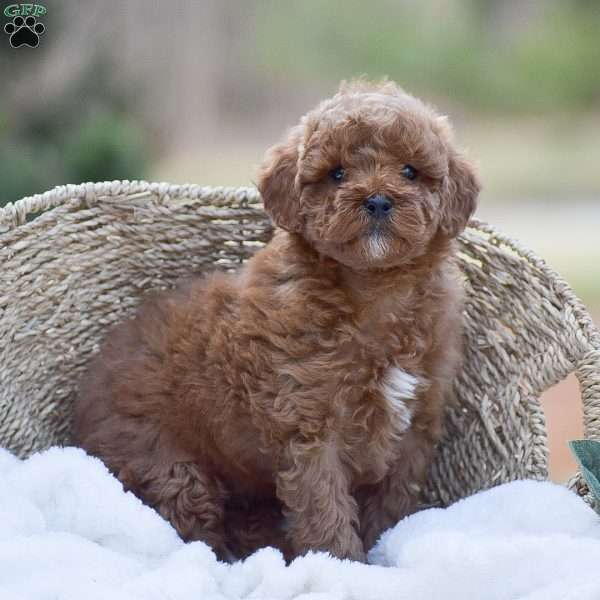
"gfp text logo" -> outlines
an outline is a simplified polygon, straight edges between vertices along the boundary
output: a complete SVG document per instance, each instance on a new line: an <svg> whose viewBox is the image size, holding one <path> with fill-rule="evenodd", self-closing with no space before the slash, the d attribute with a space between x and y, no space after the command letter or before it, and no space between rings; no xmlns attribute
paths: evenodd
<svg viewBox="0 0 600 600"><path fill-rule="evenodd" d="M33 48L38 46L39 42L39 38L45 31L45 26L38 19L47 13L47 8L43 5L39 4L21 3L23 4L13 4L6 6L3 12L4 16L12 20L4 25L4 32L10 36L10 43L13 48L17 48L23 46L27 46Z"/></svg>

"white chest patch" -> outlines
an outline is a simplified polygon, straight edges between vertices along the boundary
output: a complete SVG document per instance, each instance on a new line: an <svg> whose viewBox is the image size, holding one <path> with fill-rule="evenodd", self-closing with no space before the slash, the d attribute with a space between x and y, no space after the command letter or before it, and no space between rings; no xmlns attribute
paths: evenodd
<svg viewBox="0 0 600 600"><path fill-rule="evenodd" d="M382 391L388 403L393 415L398 429L403 432L410 427L412 419L414 401L416 398L419 379L402 369L395 367L391 367L387 372L382 385Z"/></svg>
<svg viewBox="0 0 600 600"><path fill-rule="evenodd" d="M388 246L387 242L383 236L379 235L370 235L366 242L367 248L367 253L374 258L383 258L387 254L388 250Z"/></svg>

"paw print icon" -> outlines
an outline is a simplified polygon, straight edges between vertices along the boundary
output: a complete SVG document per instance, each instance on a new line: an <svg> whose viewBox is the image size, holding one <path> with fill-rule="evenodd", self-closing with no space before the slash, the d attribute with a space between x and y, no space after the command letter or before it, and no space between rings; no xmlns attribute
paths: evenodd
<svg viewBox="0 0 600 600"><path fill-rule="evenodd" d="M15 16L12 21L4 25L4 30L10 37L10 45L15 48L25 45L34 48L38 46L39 42L39 36L43 34L45 30L44 25L33 16L29 15L25 19L21 16Z"/></svg>

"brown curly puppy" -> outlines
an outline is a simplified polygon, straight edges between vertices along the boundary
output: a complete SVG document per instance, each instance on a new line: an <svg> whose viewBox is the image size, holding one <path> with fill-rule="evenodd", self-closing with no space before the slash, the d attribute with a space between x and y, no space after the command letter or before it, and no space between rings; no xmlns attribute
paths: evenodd
<svg viewBox="0 0 600 600"><path fill-rule="evenodd" d="M453 257L454 241L475 209L479 185L471 167L453 146L447 120L391 83L344 82L337 94L307 114L282 143L270 149L257 181L268 213L279 227L272 241L235 274L215 273L145 301L134 319L117 327L109 336L82 381L74 429L80 445L101 458L123 483L170 521L185 540L206 540L221 557L241 556L264 544L280 545L289 557L311 550L326 550L337 556L361 560L382 531L413 510L442 427L442 417L460 357L462 285Z"/></svg>

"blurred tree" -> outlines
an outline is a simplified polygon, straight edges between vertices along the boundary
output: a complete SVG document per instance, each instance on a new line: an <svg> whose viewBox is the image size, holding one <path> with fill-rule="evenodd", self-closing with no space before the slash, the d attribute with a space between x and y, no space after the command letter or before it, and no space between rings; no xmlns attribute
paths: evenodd
<svg viewBox="0 0 600 600"><path fill-rule="evenodd" d="M144 177L150 154L147 147L148 137L143 128L127 114L127 97L110 91L110 86L100 86L103 69L91 66L73 85L47 103L33 103L7 118L5 110L1 130L3 143L0 147L0 205L60 184L119 179L138 179Z"/></svg>
<svg viewBox="0 0 600 600"><path fill-rule="evenodd" d="M347 0L343 3L322 3L317 0L307 0L296 4L272 3L261 5L257 18L256 41L263 70L303 79L318 76L329 78L365 73L371 76L388 75L419 93L447 98L471 107L494 111L531 111L594 108L600 95L600 78L594 75L600 63L600 2L583 0L473 0L423 3Z"/></svg>
<svg viewBox="0 0 600 600"><path fill-rule="evenodd" d="M89 115L81 124L79 128L69 131L64 138L62 157L66 181L96 181L141 178L144 174L147 155L144 146L144 137L140 128L123 116L107 111L102 111Z"/></svg>
<svg viewBox="0 0 600 600"><path fill-rule="evenodd" d="M0 132L2 139L0 174L0 202L65 181L78 181L93 173L95 178L142 177L150 148L183 160L195 150L264 136L265 144L276 118L283 123L327 92L342 78L363 74L373 77L388 75L415 93L441 102L450 109L464 106L472 112L511 113L595 110L600 98L600 78L595 75L600 61L600 0L585 0L370 0L274 2L219 0L175 0L169 3L129 0L116 8L102 0L65 0L52 4L44 18L47 28L38 49L11 49L8 43L0 44L0 67L4 79L0 91ZM83 152L84 144L75 142L80 133L91 144L99 144L98 152ZM112 131L116 140L112 143L103 131ZM66 156L81 153L77 161Z"/></svg>
<svg viewBox="0 0 600 600"><path fill-rule="evenodd" d="M119 70L102 44L95 46L91 52L87 46L67 75L57 68L52 71L61 84L45 81L38 73L45 73L45 63L54 61L56 39L64 43L61 30L65 25L60 8L48 12L47 31L38 48L12 48L7 44L1 45L0 65L11 85L0 87L0 205L60 184L102 180L143 178L150 157L148 128L142 126L132 107L136 99L136 86L131 80L124 82L118 79Z"/></svg>

